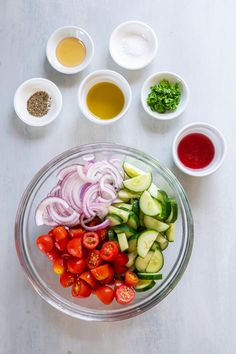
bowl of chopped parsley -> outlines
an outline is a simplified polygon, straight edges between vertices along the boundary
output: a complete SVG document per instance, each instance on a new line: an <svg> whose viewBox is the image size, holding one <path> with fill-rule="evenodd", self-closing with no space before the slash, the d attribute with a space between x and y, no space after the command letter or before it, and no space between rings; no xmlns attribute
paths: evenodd
<svg viewBox="0 0 236 354"><path fill-rule="evenodd" d="M168 72L159 72L152 75L144 82L141 93L141 100L144 110L151 116L157 119L164 120L174 119L184 112L188 103L189 95L189 90L187 85L183 79L178 75L174 73Z"/></svg>

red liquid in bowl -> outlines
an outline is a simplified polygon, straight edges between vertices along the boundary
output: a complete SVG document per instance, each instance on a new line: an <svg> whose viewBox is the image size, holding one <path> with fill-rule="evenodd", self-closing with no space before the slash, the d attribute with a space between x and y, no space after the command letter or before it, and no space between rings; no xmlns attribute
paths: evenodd
<svg viewBox="0 0 236 354"><path fill-rule="evenodd" d="M201 133L190 133L183 138L180 142L177 149L178 156L180 160L186 167L194 169L201 169L207 167L212 161L214 157L215 153L215 149L213 144L211 140L205 135Z"/></svg>

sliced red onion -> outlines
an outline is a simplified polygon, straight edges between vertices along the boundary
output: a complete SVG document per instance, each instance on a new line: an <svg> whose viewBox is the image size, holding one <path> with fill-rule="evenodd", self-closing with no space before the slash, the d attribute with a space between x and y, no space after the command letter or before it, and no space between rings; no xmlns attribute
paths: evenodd
<svg viewBox="0 0 236 354"><path fill-rule="evenodd" d="M62 171L61 169L57 175L57 178L60 180L58 181L62 181L66 176L72 172L77 172L77 167L81 165L78 165L74 164L76 165L71 165L65 168L62 169Z"/></svg>
<svg viewBox="0 0 236 354"><path fill-rule="evenodd" d="M46 198L41 202L37 208L35 218L37 226L38 225L43 225L44 223L44 214L46 210L47 207L55 203L56 204L60 204L66 209L70 208L70 207L66 201L61 198L55 197L49 197L47 198Z"/></svg>
<svg viewBox="0 0 236 354"><path fill-rule="evenodd" d="M111 221L110 220L106 220L99 224L94 226L88 226L86 225L86 221L84 221L84 216L82 215L80 219L80 222L83 228L88 231L95 231L100 230L104 228L109 227L111 225Z"/></svg>

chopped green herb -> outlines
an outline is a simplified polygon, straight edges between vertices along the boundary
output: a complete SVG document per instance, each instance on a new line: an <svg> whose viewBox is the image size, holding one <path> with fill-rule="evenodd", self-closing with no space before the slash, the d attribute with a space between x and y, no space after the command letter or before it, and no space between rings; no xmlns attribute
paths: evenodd
<svg viewBox="0 0 236 354"><path fill-rule="evenodd" d="M150 106L151 110L159 113L163 113L172 111L176 110L177 107L180 101L181 93L180 89L179 84L178 82L174 83L171 83L167 80L163 79L163 80L158 83L160 84L150 87L150 92L147 98L147 104Z"/></svg>

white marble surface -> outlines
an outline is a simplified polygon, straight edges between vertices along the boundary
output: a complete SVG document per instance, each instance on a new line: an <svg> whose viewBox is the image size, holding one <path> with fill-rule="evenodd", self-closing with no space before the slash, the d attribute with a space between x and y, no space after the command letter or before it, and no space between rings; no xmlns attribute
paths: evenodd
<svg viewBox="0 0 236 354"><path fill-rule="evenodd" d="M232 0L144 0L40 0L0 0L0 140L1 162L0 176L1 234L0 253L1 269L0 310L0 354L75 354L116 353L129 354L153 353L166 354L232 354L236 352L236 305L236 240L235 230L236 210L235 206L236 194L235 180L236 152L236 39L236 2ZM52 157L68 148L85 142L109 141L123 143L140 149L155 156L172 169L184 186L189 197L195 221L195 241L192 257L188 268L177 288L158 306L137 318L115 323L88 323L69 318L47 305L34 291L25 278L17 260L14 245L14 220L16 210L21 194L36 171ZM216 125L224 133L228 143L228 155L223 167L215 175L202 179L189 178L176 170L171 159L171 142L176 132L185 124L198 120L202 120ZM88 72L102 68L110 68L123 73L133 89L133 103L125 119L112 126L100 127L93 125L83 118L78 110L76 99L77 88L81 80ZM160 70L172 70L183 76L188 83L191 91L191 101L184 115L175 121L166 123L150 120L140 107L139 96L142 83L148 74ZM147 68L139 72L129 72L122 70L113 63L108 53L108 42L111 31L118 23L130 19L138 19L148 23L154 28L159 39L159 50L155 61ZM61 88L64 100L64 107L60 118L49 127L38 129L28 127L19 121L14 114L12 101L15 90L22 81L37 76L49 78ZM95 44L95 56L91 65L81 74L69 77L55 72L45 60L45 46L48 37L55 28L67 24L74 24L85 28L93 37Z"/></svg>

